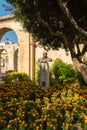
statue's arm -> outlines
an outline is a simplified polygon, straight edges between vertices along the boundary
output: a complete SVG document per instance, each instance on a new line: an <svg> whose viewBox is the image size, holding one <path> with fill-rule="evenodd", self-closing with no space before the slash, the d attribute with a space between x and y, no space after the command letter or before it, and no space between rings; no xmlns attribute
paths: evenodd
<svg viewBox="0 0 87 130"><path fill-rule="evenodd" d="M43 63L47 63L47 60L42 58L40 58L39 57L38 62Z"/></svg>
<svg viewBox="0 0 87 130"><path fill-rule="evenodd" d="M52 59L50 58L48 58L48 62L52 62Z"/></svg>
<svg viewBox="0 0 87 130"><path fill-rule="evenodd" d="M53 60L50 58L39 58L38 61L42 63L52 62L51 61Z"/></svg>

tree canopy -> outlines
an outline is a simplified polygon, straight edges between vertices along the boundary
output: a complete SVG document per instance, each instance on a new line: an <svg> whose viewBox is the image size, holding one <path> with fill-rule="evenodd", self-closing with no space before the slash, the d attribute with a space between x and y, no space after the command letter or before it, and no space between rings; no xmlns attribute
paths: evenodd
<svg viewBox="0 0 87 130"><path fill-rule="evenodd" d="M17 17L17 19L21 21L23 25L27 30L28 32L32 33L34 37L37 41L41 41L41 43L43 46L47 46L48 48L52 47L53 49L57 49L62 46L63 47L67 50L68 48L70 51L70 47L73 47L75 43L78 47L78 43L82 43L83 42L85 44L84 40L85 41L87 37L87 10L87 1L85 0L21 0L7 0L7 2L10 2L15 9L14 12Z"/></svg>

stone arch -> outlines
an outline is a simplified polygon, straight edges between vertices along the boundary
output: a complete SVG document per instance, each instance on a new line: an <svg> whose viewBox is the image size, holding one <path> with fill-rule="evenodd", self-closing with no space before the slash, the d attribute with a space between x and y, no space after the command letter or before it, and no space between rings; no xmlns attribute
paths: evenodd
<svg viewBox="0 0 87 130"><path fill-rule="evenodd" d="M18 58L18 61L16 61L17 66L18 65L17 69L16 67L14 67L15 69L13 70L16 70L20 72L26 72L31 78L31 80L33 76L31 75L34 75L34 69L35 69L33 64L35 62L35 61L31 58L35 56L32 53L31 55L32 51L32 47L34 50L34 46L30 46L33 44L34 44L32 38L30 34L24 30L20 22L18 22L15 20L15 16L14 15L10 15L8 16L4 16L0 18L0 40L4 34L9 31L12 30L16 33L18 40L18 51L17 50L14 52L14 56L13 59L16 60L15 58L15 54ZM17 51L18 53L17 55ZM32 64L32 60L33 62Z"/></svg>
<svg viewBox="0 0 87 130"><path fill-rule="evenodd" d="M18 44L18 39L17 35L15 31L11 29L5 28L6 32L5 30L1 37L0 42L13 42L15 45L15 43ZM1 31L1 33L3 29L2 27Z"/></svg>
<svg viewBox="0 0 87 130"><path fill-rule="evenodd" d="M18 40L18 43L21 43L22 39L21 38L21 34L22 36L26 37L27 31L25 35L24 29L23 29L21 24L15 20L15 19L14 15L10 15L8 16L4 16L0 18L0 40L4 34L9 31L13 30L16 34L18 38L19 42ZM24 35L22 35L22 34L23 34Z"/></svg>

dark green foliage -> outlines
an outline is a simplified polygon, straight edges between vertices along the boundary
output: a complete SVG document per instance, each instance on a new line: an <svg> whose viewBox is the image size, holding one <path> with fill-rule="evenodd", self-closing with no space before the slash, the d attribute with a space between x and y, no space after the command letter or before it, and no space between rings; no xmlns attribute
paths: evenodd
<svg viewBox="0 0 87 130"><path fill-rule="evenodd" d="M61 59L56 59L53 64L52 68L53 76L54 74L54 79L58 81L60 83L64 84L68 82L74 81L76 77L76 73L72 66L72 65L64 63Z"/></svg>
<svg viewBox="0 0 87 130"><path fill-rule="evenodd" d="M79 26L84 30L86 29L87 21L87 17L86 12L87 8L87 4L86 0L81 1L81 0L69 0L64 1L58 0L20 0L5 0L8 2L15 8L14 12L16 16L17 20L21 21L23 25L23 27L25 27L28 32L32 34L35 40L41 42L41 43L44 47L48 47L48 48L52 47L54 49L58 49L62 44L65 49L69 49L71 52L70 48L71 44L74 49L73 43L74 44L80 44L83 38L85 39L84 35L81 35L82 31L75 27L76 24L72 24L72 20L75 20L78 26ZM66 6L66 10L63 10L62 6ZM68 10L68 14L67 16L66 14L67 12L64 12ZM68 41L68 42L70 41L71 42L66 44L66 42ZM70 12L71 15L69 15ZM68 40L66 41L66 39L68 39ZM65 36L66 38L64 38Z"/></svg>

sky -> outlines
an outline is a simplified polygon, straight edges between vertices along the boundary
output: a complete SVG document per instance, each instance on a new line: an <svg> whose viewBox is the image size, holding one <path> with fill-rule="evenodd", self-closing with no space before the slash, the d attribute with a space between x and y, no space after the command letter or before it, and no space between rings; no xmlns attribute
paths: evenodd
<svg viewBox="0 0 87 130"><path fill-rule="evenodd" d="M5 39L7 39L8 37L9 41L16 43L18 42L17 36L15 32L14 31L10 31L5 34L4 35L1 40L1 42L5 41ZM2 5L4 5L8 6L9 4L5 1L7 0L0 0L0 18L4 16L10 15L12 12L10 11L6 11L4 6Z"/></svg>

